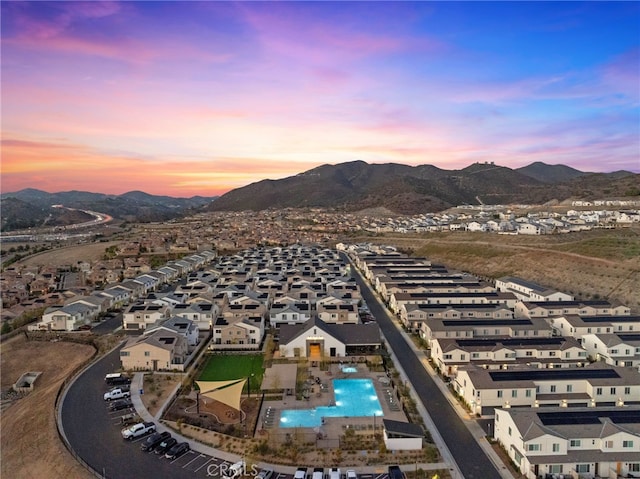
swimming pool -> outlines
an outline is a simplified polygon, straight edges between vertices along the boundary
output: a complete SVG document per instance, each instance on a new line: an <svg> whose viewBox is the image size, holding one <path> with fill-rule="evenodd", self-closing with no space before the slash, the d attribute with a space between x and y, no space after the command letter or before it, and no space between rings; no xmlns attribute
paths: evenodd
<svg viewBox="0 0 640 479"><path fill-rule="evenodd" d="M317 407L312 409L282 410L279 424L282 428L305 427L316 427L322 425L322 417L351 417L382 416L383 412L371 379L333 379L333 383L335 395L335 405Z"/></svg>

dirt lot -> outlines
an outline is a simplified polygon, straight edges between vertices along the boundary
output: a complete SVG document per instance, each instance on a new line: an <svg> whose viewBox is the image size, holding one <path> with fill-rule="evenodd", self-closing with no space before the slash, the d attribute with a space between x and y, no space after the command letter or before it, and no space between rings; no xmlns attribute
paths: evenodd
<svg viewBox="0 0 640 479"><path fill-rule="evenodd" d="M76 264L80 261L91 261L100 260L108 247L122 242L115 242L102 242L82 245L78 245L61 248L51 251L36 254L18 262L18 264L29 266L58 265L71 265Z"/></svg>
<svg viewBox="0 0 640 479"><path fill-rule="evenodd" d="M0 476L4 478L20 478L56 479L62 477L80 479L92 477L67 451L58 437L55 424L54 409L55 398L61 385L73 370L93 355L94 348L87 345L65 342L55 342L27 341L24 336L20 335L3 343L0 358L0 367L2 372L1 385L3 391L18 379L21 374L28 371L43 371L36 383L35 390L25 397L18 400L3 410L0 422L2 432L0 445L2 452Z"/></svg>
<svg viewBox="0 0 640 479"><path fill-rule="evenodd" d="M403 235L391 234L357 238L352 240L395 245L404 251L416 256L424 256L433 262L443 264L449 268L469 272L481 277L496 278L507 275L517 276L573 295L579 300L589 300L606 299L629 306L635 314L640 313L640 299L637 294L640 284L640 226L615 230L598 230L558 235L536 236L512 236L483 233L434 233L419 235Z"/></svg>

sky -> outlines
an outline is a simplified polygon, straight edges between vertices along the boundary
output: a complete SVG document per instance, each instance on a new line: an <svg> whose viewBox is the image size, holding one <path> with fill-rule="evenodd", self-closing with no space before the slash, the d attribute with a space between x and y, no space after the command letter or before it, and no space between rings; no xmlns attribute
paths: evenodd
<svg viewBox="0 0 640 479"><path fill-rule="evenodd" d="M286 2L176 1L154 2L1 2L1 189L6 193L29 187L52 192L75 190L114 194L135 190L178 197L213 196L261 180L288 177L321 165L358 160L374 163L428 164L452 171L486 160L514 169L539 161L594 172L625 170L640 173L640 2Z"/></svg>

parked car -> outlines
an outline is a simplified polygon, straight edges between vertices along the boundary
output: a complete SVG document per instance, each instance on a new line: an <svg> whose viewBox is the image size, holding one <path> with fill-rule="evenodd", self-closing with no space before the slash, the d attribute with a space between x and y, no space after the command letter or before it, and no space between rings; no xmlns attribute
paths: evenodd
<svg viewBox="0 0 640 479"><path fill-rule="evenodd" d="M340 468L332 467L330 470L329 475L329 479L341 479L341 472Z"/></svg>
<svg viewBox="0 0 640 479"><path fill-rule="evenodd" d="M256 477L256 479L271 479L274 473L274 469L267 468L261 470Z"/></svg>
<svg viewBox="0 0 640 479"><path fill-rule="evenodd" d="M124 429L121 432L123 438L131 440L140 437L147 435L156 431L156 425L152 422L141 422Z"/></svg>
<svg viewBox="0 0 640 479"><path fill-rule="evenodd" d="M392 465L388 466L388 473L389 479L405 479L404 473L403 473L398 465Z"/></svg>
<svg viewBox="0 0 640 479"><path fill-rule="evenodd" d="M246 468L246 464L244 460L241 460L231 465L225 470L223 469L222 479L236 479L243 475Z"/></svg>
<svg viewBox="0 0 640 479"><path fill-rule="evenodd" d="M158 455L163 455L172 447L176 444L177 444L177 439L172 437L170 437L162 442L155 448L153 452Z"/></svg>
<svg viewBox="0 0 640 479"><path fill-rule="evenodd" d="M133 408L133 404L130 399L120 399L114 401L110 403L109 410L112 411L117 411L125 409Z"/></svg>
<svg viewBox="0 0 640 479"><path fill-rule="evenodd" d="M157 447L164 441L171 437L171 435L167 430L161 433L157 432L148 437L145 441L142 442L141 446L141 450L147 452L153 451Z"/></svg>
<svg viewBox="0 0 640 479"><path fill-rule="evenodd" d="M357 479L357 474L355 470L351 469L350 469L346 471L346 479Z"/></svg>
<svg viewBox="0 0 640 479"><path fill-rule="evenodd" d="M104 401L110 401L120 399L127 398L131 395L130 391L128 387L124 387L120 388L115 388L107 392L103 396Z"/></svg>
<svg viewBox="0 0 640 479"><path fill-rule="evenodd" d="M137 413L134 412L122 415L120 419L121 425L125 426L129 426L139 422L140 418Z"/></svg>
<svg viewBox="0 0 640 479"><path fill-rule="evenodd" d="M123 385L131 383L131 378L122 373L110 373L105 376L105 383L110 386Z"/></svg>
<svg viewBox="0 0 640 479"><path fill-rule="evenodd" d="M320 467L316 467L313 469L312 478L313 479L324 479L324 469Z"/></svg>
<svg viewBox="0 0 640 479"><path fill-rule="evenodd" d="M307 472L307 468L302 467L298 467L294 475L294 479L306 479Z"/></svg>
<svg viewBox="0 0 640 479"><path fill-rule="evenodd" d="M168 450L165 454L165 458L170 459L168 460L173 460L181 456L190 450L189 442L182 442L175 445Z"/></svg>

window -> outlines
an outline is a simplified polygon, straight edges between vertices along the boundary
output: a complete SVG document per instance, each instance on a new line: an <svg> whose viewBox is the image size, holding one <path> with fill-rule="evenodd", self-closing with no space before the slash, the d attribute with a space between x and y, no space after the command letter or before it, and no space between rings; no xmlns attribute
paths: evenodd
<svg viewBox="0 0 640 479"><path fill-rule="evenodd" d="M516 390L512 390L511 393L511 397L513 398L517 398L517 395L518 391Z"/></svg>
<svg viewBox="0 0 640 479"><path fill-rule="evenodd" d="M478 359L480 355L478 354L480 353L472 353L472 359Z"/></svg>
<svg viewBox="0 0 640 479"><path fill-rule="evenodd" d="M528 451L540 451L540 444L529 444L527 448Z"/></svg>
<svg viewBox="0 0 640 479"><path fill-rule="evenodd" d="M445 354L444 356L444 360L450 360L452 359L452 355L450 354Z"/></svg>
<svg viewBox="0 0 640 479"><path fill-rule="evenodd" d="M461 361L465 361L466 360L466 356L465 354L461 354L460 359Z"/></svg>
<svg viewBox="0 0 640 479"><path fill-rule="evenodd" d="M573 386L572 384L568 384L566 387L566 391L570 393L571 391L572 393L572 386Z"/></svg>
<svg viewBox="0 0 640 479"><path fill-rule="evenodd" d="M631 388L627 386L627 387L624 388L624 394L626 395L630 395L631 391Z"/></svg>
<svg viewBox="0 0 640 479"><path fill-rule="evenodd" d="M508 435L511 436L512 434L512 429L510 426L508 429Z"/></svg>
<svg viewBox="0 0 640 479"><path fill-rule="evenodd" d="M629 463L629 472L640 472L640 463Z"/></svg>
<svg viewBox="0 0 640 479"><path fill-rule="evenodd" d="M611 387L610 390L610 394L614 395L615 393L616 395L616 389L615 387Z"/></svg>
<svg viewBox="0 0 640 479"><path fill-rule="evenodd" d="M571 439L570 442L570 447L580 447L581 445L581 440L579 439Z"/></svg>
<svg viewBox="0 0 640 479"><path fill-rule="evenodd" d="M121 351L120 354L121 357L126 357L130 356L130 352L128 351Z"/></svg>
<svg viewBox="0 0 640 479"><path fill-rule="evenodd" d="M528 357L529 357L533 356L533 352L531 351L526 351L525 355Z"/></svg>
<svg viewBox="0 0 640 479"><path fill-rule="evenodd" d="M596 395L602 395L602 387L598 387L597 389L596 387Z"/></svg>
<svg viewBox="0 0 640 479"><path fill-rule="evenodd" d="M150 356L150 351L146 351L143 353L145 354L143 355L147 357Z"/></svg>
<svg viewBox="0 0 640 479"><path fill-rule="evenodd" d="M631 440L624 440L623 443L623 448L633 448L633 441Z"/></svg>
<svg viewBox="0 0 640 479"><path fill-rule="evenodd" d="M590 464L576 464L576 468L575 469L577 473L588 473L590 470Z"/></svg>
<svg viewBox="0 0 640 479"><path fill-rule="evenodd" d="M554 474L559 474L563 473L563 465L559 464L554 464L556 465L549 465L549 473Z"/></svg>
<svg viewBox="0 0 640 479"><path fill-rule="evenodd" d="M529 389L528 388L525 392L525 396L528 398L530 398L532 395L532 391Z"/></svg>
<svg viewBox="0 0 640 479"><path fill-rule="evenodd" d="M558 443L553 443L552 446L552 451L555 452L559 452L560 450L560 444Z"/></svg>
<svg viewBox="0 0 640 479"><path fill-rule="evenodd" d="M550 387L550 391L551 393L555 393L556 391L556 385L551 385Z"/></svg>
<svg viewBox="0 0 640 479"><path fill-rule="evenodd" d="M497 396L498 398L502 398L503 396L503 392L502 390L498 390L497 392Z"/></svg>
<svg viewBox="0 0 640 479"><path fill-rule="evenodd" d="M610 449L614 447L613 446L614 442L611 440L607 440L609 441L605 441L605 447L606 449Z"/></svg>

